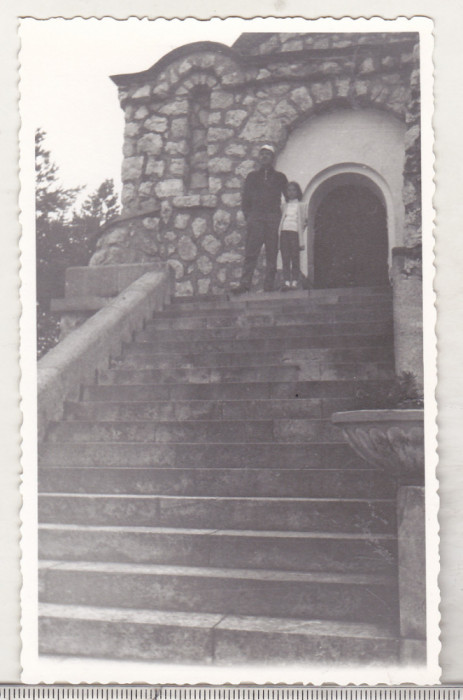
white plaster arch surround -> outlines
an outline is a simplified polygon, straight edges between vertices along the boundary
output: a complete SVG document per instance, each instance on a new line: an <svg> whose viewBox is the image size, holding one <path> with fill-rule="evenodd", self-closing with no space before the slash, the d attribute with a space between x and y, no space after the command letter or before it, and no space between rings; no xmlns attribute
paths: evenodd
<svg viewBox="0 0 463 700"><path fill-rule="evenodd" d="M322 185L332 179L340 184L339 177L344 176L344 182L362 179L364 185L371 183L372 190L379 194L386 207L388 223L389 265L392 248L403 244L404 211L403 196L403 169L405 153L405 124L388 113L371 109L358 110L341 108L334 111L311 117L293 131L276 160L275 167L285 173L289 180L296 180L300 185L309 208L309 227L306 253L301 256L301 269L313 281L313 269L308 261L313 261L313 228L310 223L313 219L317 190L323 191Z"/></svg>

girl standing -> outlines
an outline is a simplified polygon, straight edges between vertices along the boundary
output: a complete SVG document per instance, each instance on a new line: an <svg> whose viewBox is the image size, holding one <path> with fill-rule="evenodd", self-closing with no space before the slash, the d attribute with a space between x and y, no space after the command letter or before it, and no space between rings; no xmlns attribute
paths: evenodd
<svg viewBox="0 0 463 700"><path fill-rule="evenodd" d="M289 182L287 186L286 197L286 201L283 207L279 230L284 283L282 290L297 289L300 278L300 250L303 249L302 243L304 230L307 224L307 215L306 204L302 202L302 192L298 182Z"/></svg>

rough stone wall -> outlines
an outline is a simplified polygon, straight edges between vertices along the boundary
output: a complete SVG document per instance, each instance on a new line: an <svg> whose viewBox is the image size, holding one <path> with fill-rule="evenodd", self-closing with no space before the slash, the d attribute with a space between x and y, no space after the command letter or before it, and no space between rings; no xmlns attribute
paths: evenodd
<svg viewBox="0 0 463 700"><path fill-rule="evenodd" d="M406 127L405 146L404 183L403 195L405 208L405 220L404 245L411 247L421 243L422 230L421 213L421 149L420 138L421 134L420 121L420 74L418 65L419 59L419 47L417 43L414 48L414 67L410 77L410 99L406 106L405 117Z"/></svg>
<svg viewBox="0 0 463 700"><path fill-rule="evenodd" d="M244 35L232 49L216 44L198 44L175 51L144 74L115 77L126 119L122 179L123 221L118 221L103 233L90 264L101 265L122 262L170 261L176 276L176 293L180 295L202 294L224 290L240 276L245 232L244 218L240 209L242 188L246 175L256 167L259 148L264 143L272 143L278 152L282 150L292 129L324 110L374 108L388 111L401 119L412 118L414 99L410 77L416 75L417 57L413 52L413 35L299 35L277 34L258 41L251 35ZM407 187L416 189L414 158L411 153L407 163ZM408 214L410 220L419 215L410 203ZM410 140L416 129L416 121L410 122ZM258 269L256 283L262 282Z"/></svg>

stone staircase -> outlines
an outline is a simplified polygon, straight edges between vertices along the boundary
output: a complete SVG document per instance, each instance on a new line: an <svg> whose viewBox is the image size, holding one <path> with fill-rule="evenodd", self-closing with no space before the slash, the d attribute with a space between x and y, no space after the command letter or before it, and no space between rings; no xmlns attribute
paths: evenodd
<svg viewBox="0 0 463 700"><path fill-rule="evenodd" d="M354 407L356 389L388 381L393 373L391 290L382 288L354 289L247 295L238 299L176 299L127 345L122 356L91 385L82 386L80 401L67 403L64 420L51 424L40 452L39 481L40 618L39 635L41 653L194 664L289 663L337 663L394 664L399 658L394 485L386 476L358 460L329 420L332 412Z"/></svg>

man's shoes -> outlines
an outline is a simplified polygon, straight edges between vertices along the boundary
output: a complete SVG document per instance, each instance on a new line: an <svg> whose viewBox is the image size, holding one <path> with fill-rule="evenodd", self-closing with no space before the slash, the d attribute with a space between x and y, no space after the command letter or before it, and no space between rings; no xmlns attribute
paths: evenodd
<svg viewBox="0 0 463 700"><path fill-rule="evenodd" d="M297 280L293 280L291 283L291 287L292 289L296 289L298 288L298 284Z"/></svg>
<svg viewBox="0 0 463 700"><path fill-rule="evenodd" d="M291 288L289 281L285 281L282 286L281 289L282 292L286 292L290 290Z"/></svg>
<svg viewBox="0 0 463 700"><path fill-rule="evenodd" d="M239 285L232 287L230 291L234 295L240 295L249 292L249 288L244 285L240 284Z"/></svg>

